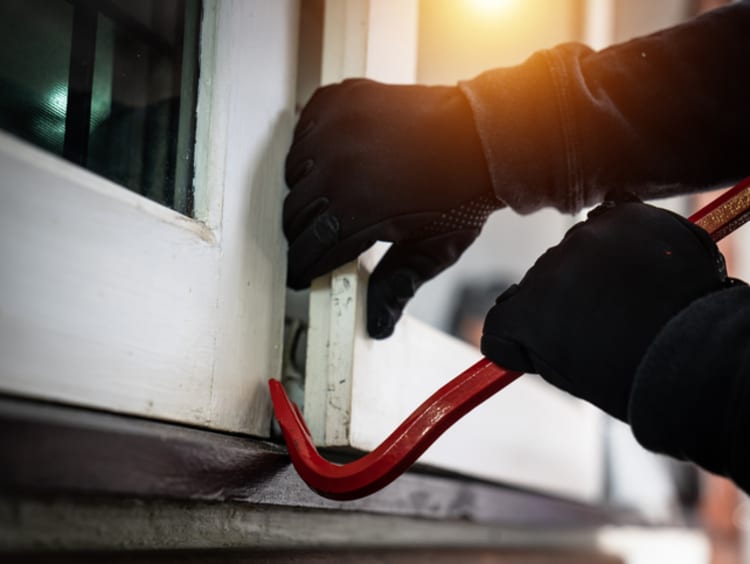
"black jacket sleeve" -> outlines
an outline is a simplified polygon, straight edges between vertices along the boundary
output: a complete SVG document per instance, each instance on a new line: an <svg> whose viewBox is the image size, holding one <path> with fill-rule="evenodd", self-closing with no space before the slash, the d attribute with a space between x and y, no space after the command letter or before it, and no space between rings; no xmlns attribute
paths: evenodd
<svg viewBox="0 0 750 564"><path fill-rule="evenodd" d="M695 302L670 321L660 332L639 366L632 389L629 407L629 422L638 441L648 449L692 461L712 472L732 478L745 492L750 493L750 287L745 285L709 295Z"/></svg>
<svg viewBox="0 0 750 564"><path fill-rule="evenodd" d="M595 52L581 44L567 44L535 54L520 66L492 70L460 85L472 108L497 196L515 210L524 214L549 205L569 213L600 201L609 189L627 189L647 199L729 185L750 174L750 103L750 0L744 0L664 31Z"/></svg>

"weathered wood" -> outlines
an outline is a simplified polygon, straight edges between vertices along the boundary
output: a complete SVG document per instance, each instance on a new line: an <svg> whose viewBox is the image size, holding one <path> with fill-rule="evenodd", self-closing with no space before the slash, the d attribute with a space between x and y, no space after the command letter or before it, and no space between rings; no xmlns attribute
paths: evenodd
<svg viewBox="0 0 750 564"><path fill-rule="evenodd" d="M368 358L356 360L357 332L364 310L363 292L366 287L366 273L383 253L383 246L379 245L357 261L347 264L313 282L310 294L310 328L306 369L306 389L305 412L310 429L318 444L330 446L350 446L351 401L353 380L351 375L357 365L367 364ZM366 77L386 82L413 83L416 75L418 3L414 0L326 0L321 63L321 84L335 83L348 77Z"/></svg>

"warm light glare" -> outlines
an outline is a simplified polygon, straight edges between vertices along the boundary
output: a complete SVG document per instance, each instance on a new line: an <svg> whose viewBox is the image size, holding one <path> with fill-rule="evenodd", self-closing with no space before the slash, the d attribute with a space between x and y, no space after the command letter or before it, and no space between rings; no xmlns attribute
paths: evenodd
<svg viewBox="0 0 750 564"><path fill-rule="evenodd" d="M514 4L516 0L471 0L471 2L476 9L486 14L489 13L495 13L503 11L513 4Z"/></svg>

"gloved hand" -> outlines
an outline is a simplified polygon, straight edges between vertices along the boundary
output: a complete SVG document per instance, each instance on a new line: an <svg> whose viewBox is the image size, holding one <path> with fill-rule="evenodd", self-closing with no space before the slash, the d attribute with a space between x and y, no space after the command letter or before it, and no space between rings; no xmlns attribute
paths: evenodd
<svg viewBox="0 0 750 564"><path fill-rule="evenodd" d="M503 367L538 374L554 385L592 403L617 418L627 421L631 386L637 367L657 333L670 319L696 299L732 284L726 273L723 257L707 233L679 215L636 201L607 202L590 212L588 220L572 227L561 242L541 256L520 282L502 294L486 317L481 345L483 354Z"/></svg>
<svg viewBox="0 0 750 564"><path fill-rule="evenodd" d="M394 243L370 276L367 306L367 330L373 338L389 337L404 307L420 285L454 263L478 235L488 215L502 205L495 197L470 108L458 88L383 84L358 78L317 90L301 114L286 161L286 181L291 190L284 201L283 226L288 242L288 285L297 290L308 286L311 280L355 258L378 240Z"/></svg>

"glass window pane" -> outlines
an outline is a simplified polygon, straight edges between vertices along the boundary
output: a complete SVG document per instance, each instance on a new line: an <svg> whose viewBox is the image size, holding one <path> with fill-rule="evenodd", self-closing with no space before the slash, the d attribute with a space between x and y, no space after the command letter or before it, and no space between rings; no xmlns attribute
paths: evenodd
<svg viewBox="0 0 750 564"><path fill-rule="evenodd" d="M192 150L194 143L195 107L198 64L199 0L2 0L0 7L0 127L35 144L106 177L127 188L189 215L192 207Z"/></svg>

